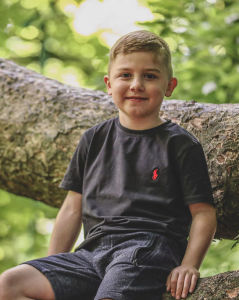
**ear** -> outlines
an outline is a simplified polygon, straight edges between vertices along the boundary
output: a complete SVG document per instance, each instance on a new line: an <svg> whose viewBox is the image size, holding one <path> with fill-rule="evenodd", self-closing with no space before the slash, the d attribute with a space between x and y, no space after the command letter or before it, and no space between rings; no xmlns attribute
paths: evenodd
<svg viewBox="0 0 239 300"><path fill-rule="evenodd" d="M108 75L105 75L104 78L104 82L105 82L108 94L108 95L112 95L111 87L110 80Z"/></svg>
<svg viewBox="0 0 239 300"><path fill-rule="evenodd" d="M176 88L177 84L177 79L174 77L172 77L169 81L165 94L165 96L170 97L172 94L174 89Z"/></svg>

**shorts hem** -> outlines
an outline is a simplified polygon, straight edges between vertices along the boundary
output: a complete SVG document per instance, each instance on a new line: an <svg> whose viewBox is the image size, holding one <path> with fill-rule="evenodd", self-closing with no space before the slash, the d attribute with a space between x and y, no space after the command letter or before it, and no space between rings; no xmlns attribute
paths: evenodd
<svg viewBox="0 0 239 300"><path fill-rule="evenodd" d="M55 276L51 273L54 273L48 270L43 270L43 268L38 264L31 262L25 262L22 264L26 264L29 265L33 267L39 271L47 278L50 283L53 290L55 296L55 300L59 300L60 299L60 295L63 295L64 291L62 290L60 285Z"/></svg>
<svg viewBox="0 0 239 300"><path fill-rule="evenodd" d="M93 299L96 300L106 299L119 300L130 300L129 298L124 296L122 293L114 291L107 291L107 293L96 295L97 296Z"/></svg>

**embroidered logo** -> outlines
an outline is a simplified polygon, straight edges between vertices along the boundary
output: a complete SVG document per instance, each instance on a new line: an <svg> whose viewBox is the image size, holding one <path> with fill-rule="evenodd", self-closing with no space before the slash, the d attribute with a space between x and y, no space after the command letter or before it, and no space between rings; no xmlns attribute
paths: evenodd
<svg viewBox="0 0 239 300"><path fill-rule="evenodd" d="M159 168L154 168L154 169L152 173L152 179L153 181L157 181L159 178Z"/></svg>

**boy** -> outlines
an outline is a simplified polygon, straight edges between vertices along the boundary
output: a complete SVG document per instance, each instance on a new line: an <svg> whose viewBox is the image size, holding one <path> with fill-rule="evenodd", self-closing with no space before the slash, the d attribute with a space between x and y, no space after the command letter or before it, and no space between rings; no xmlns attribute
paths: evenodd
<svg viewBox="0 0 239 300"><path fill-rule="evenodd" d="M50 244L48 257L32 261L7 271L2 275L0 283L0 299L33 299L82 300L103 299L126 300L143 299L148 300L161 299L166 282L167 289L176 299L185 298L189 292L193 292L199 275L198 269L215 232L216 221L211 189L205 158L199 142L186 131L177 125L159 117L159 112L164 96L170 96L178 82L172 75L171 58L168 46L161 38L147 31L139 31L130 33L118 40L111 50L108 75L104 79L108 92L112 97L119 111L119 117L104 122L86 131L75 152L60 187L69 191L57 217ZM81 227L82 218L87 239L78 247L75 253L68 253L75 241Z"/></svg>

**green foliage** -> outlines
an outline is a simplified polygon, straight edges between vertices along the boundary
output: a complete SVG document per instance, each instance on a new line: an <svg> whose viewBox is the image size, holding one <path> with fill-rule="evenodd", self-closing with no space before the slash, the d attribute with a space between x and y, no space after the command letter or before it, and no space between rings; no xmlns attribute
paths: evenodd
<svg viewBox="0 0 239 300"><path fill-rule="evenodd" d="M232 248L235 248L238 244L239 246L239 235L237 235L234 239L235 241L232 246Z"/></svg>
<svg viewBox="0 0 239 300"><path fill-rule="evenodd" d="M170 0L166 1L162 0L148 0L148 5L155 14L155 21L143 25L147 28L160 35L167 40L173 51L173 58L175 73L179 81L179 84L173 95L173 99L181 99L220 103L238 102L239 94L239 88L238 84L239 78L239 13L239 2L231 0L202 0L192 1L184 0L178 1Z"/></svg>
<svg viewBox="0 0 239 300"><path fill-rule="evenodd" d="M72 16L63 10L66 4L73 4L77 5L80 1L63 1L47 0L41 1L21 0L4 0L0 2L0 9L1 15L0 26L3 30L0 31L0 56L10 59L18 63L43 74L48 77L56 79L63 82L86 87L100 89L104 88L103 76L106 72L107 56L108 48L95 34L88 37L79 35L74 29Z"/></svg>
<svg viewBox="0 0 239 300"><path fill-rule="evenodd" d="M57 209L47 206L42 203L38 202L22 197L7 193L7 192L0 190L0 274L6 269L14 266L28 260L46 255L49 241L49 237L54 219L57 213Z"/></svg>
<svg viewBox="0 0 239 300"><path fill-rule="evenodd" d="M201 276L201 277L205 277L214 275L220 273L233 270L238 270L239 268L239 245L235 245L233 248L234 241L228 240L215 240L212 244L204 260L200 270Z"/></svg>

